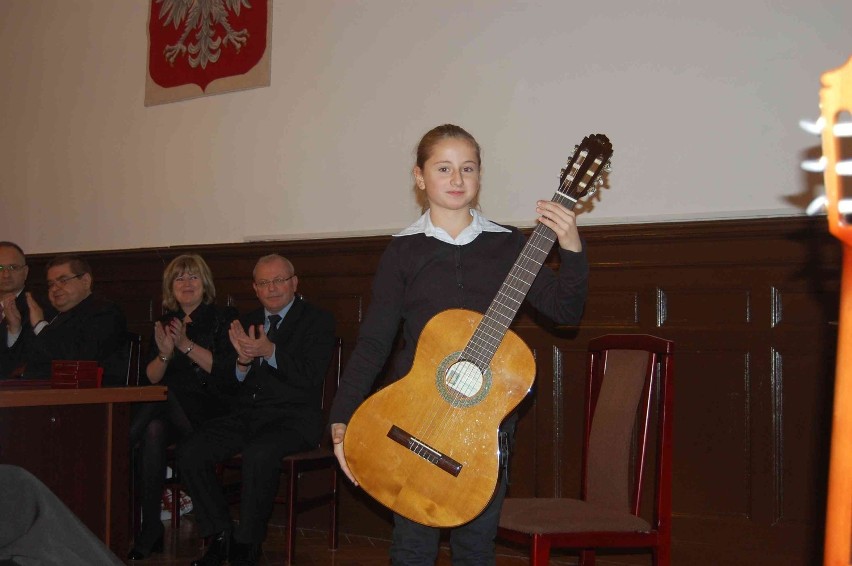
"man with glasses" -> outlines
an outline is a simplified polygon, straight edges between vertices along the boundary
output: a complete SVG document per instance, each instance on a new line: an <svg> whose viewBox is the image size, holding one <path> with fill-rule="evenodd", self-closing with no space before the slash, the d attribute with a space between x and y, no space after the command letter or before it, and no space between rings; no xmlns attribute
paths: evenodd
<svg viewBox="0 0 852 566"><path fill-rule="evenodd" d="M229 558L231 566L251 566L257 562L279 484L282 457L318 446L324 426L321 410L322 386L333 352L335 341L335 322L332 314L309 303L296 294L298 278L290 261L278 254L261 257L255 266L253 287L262 307L232 323L229 336L238 356L219 378L238 387L238 402L230 415L207 421L191 436L178 447L178 465L193 502L199 534L213 539L204 556L191 564L202 566L218 566ZM232 527L228 504L217 481L213 464L242 453L242 482L238 527Z"/></svg>
<svg viewBox="0 0 852 566"><path fill-rule="evenodd" d="M96 360L104 370L103 384L107 386L126 385L126 355L127 329L125 316L116 304L92 293L93 279L90 265L81 258L71 255L62 255L51 260L47 266L47 284L49 301L59 314L49 320L41 306L28 296L30 320L35 334L24 372L24 378L46 378L50 377L52 360Z"/></svg>
<svg viewBox="0 0 852 566"><path fill-rule="evenodd" d="M23 250L16 243L0 240L0 379L7 379L11 377L19 377L22 370L21 365L28 355L30 345L34 336L29 314L29 308L25 286L28 273L28 268ZM51 307L47 309L47 316L54 317L56 312Z"/></svg>

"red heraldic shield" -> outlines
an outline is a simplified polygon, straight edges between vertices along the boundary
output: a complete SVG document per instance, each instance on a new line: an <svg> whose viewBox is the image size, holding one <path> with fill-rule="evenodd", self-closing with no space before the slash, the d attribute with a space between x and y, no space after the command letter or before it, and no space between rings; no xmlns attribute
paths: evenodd
<svg viewBox="0 0 852 566"><path fill-rule="evenodd" d="M196 83L204 92L211 82L220 78L245 74L259 63L267 48L267 35L268 5L266 0L152 0L149 22L149 71L151 79L159 86L167 88Z"/></svg>

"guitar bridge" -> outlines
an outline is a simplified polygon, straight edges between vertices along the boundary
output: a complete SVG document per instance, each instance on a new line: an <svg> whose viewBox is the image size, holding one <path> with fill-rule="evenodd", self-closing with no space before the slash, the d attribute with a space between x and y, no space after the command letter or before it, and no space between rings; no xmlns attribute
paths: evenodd
<svg viewBox="0 0 852 566"><path fill-rule="evenodd" d="M386 436L422 458L455 477L458 476L462 468L462 464L443 454L421 441L409 433L393 425Z"/></svg>

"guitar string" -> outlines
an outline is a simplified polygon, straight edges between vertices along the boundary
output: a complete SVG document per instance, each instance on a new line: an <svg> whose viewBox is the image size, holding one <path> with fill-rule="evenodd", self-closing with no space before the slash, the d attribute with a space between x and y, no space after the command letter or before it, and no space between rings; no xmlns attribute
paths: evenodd
<svg viewBox="0 0 852 566"><path fill-rule="evenodd" d="M477 333L472 340L473 350L478 353L483 350L494 351L498 348L502 336L509 327L526 294L555 240L555 233L548 229L534 232L528 244L524 249L520 258L507 277L506 284L500 290L495 300L494 308L490 309L482 323L482 327L485 332ZM557 192L554 200L558 201L563 200L563 196ZM478 341L486 343L480 345ZM486 331L491 330L491 335Z"/></svg>
<svg viewBox="0 0 852 566"><path fill-rule="evenodd" d="M540 230L534 231L530 239L522 251L521 256L510 271L506 281L499 291L497 297L481 323L486 331L490 328L495 330L492 336L484 335L495 339L491 349L495 351L501 341L500 337L510 326L515 314L520 307L546 256L549 252L555 240L555 233L544 225L539 225ZM481 333L475 333L472 342L474 352L490 349L489 348L477 346L477 341L482 339ZM558 190L553 200L571 208L573 204L565 202L566 197ZM560 188L564 189L565 185L573 183L575 177L568 175ZM498 315L505 319L504 322L491 315ZM515 306L507 305L505 299L511 301ZM512 285L513 281L519 281L520 285ZM538 259L532 255L539 255Z"/></svg>

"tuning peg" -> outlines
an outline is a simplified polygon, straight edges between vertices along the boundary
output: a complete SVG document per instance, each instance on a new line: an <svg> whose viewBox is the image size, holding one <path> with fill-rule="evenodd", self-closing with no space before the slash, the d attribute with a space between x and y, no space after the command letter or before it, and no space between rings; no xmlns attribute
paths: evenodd
<svg viewBox="0 0 852 566"><path fill-rule="evenodd" d="M586 196L589 197L593 196L597 191L597 184L593 183L589 188L586 193Z"/></svg>
<svg viewBox="0 0 852 566"><path fill-rule="evenodd" d="M825 122L824 118L820 117L816 121L800 120L799 123L800 128L808 133L816 135L820 135L824 128Z"/></svg>
<svg viewBox="0 0 852 566"><path fill-rule="evenodd" d="M816 135L820 135L825 127L825 119L822 116L815 121L799 120L799 126L808 133ZM852 123L845 121L833 124L832 132L835 137L852 137Z"/></svg>
<svg viewBox="0 0 852 566"><path fill-rule="evenodd" d="M826 209L828 200L825 195L820 195L813 200L806 208L806 215L813 216L819 213L824 213Z"/></svg>
<svg viewBox="0 0 852 566"><path fill-rule="evenodd" d="M561 168L559 177L561 180L564 176L566 171L566 168Z"/></svg>
<svg viewBox="0 0 852 566"><path fill-rule="evenodd" d="M602 187L605 183L603 177L599 177L595 179L595 184Z"/></svg>
<svg viewBox="0 0 852 566"><path fill-rule="evenodd" d="M612 170L612 168L611 161L609 160L604 164L603 169L606 173L610 173Z"/></svg>
<svg viewBox="0 0 852 566"><path fill-rule="evenodd" d="M815 198L806 208L806 213L811 216L825 212L828 204L828 199L824 194ZM845 215L852 214L852 200L848 199L840 199L837 204L838 213Z"/></svg>
<svg viewBox="0 0 852 566"><path fill-rule="evenodd" d="M808 172L819 173L824 172L827 162L826 158L823 156L818 159L806 160L801 163L801 168Z"/></svg>

